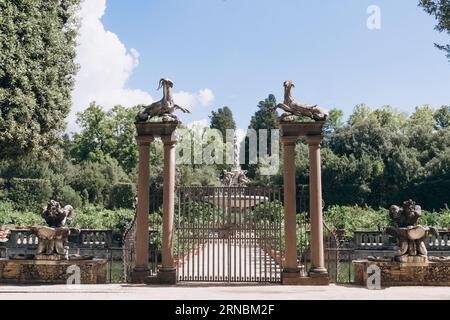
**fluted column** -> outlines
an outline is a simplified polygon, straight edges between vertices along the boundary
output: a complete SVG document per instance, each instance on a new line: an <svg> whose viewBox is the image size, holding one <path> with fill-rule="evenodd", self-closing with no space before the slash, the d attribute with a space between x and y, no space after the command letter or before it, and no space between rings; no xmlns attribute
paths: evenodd
<svg viewBox="0 0 450 320"><path fill-rule="evenodd" d="M150 144L154 139L146 137L145 138L139 137L137 139L139 150L138 194L136 229L136 248L135 267L132 274L132 281L136 283L144 283L149 273L148 264L149 257L148 253L149 249L149 206L149 179L150 175L149 160L149 152Z"/></svg>
<svg viewBox="0 0 450 320"><path fill-rule="evenodd" d="M285 235L285 259L283 267L283 277L296 276L299 272L297 257L297 250L296 243L297 245L296 214L296 178L295 155L295 149L297 137L282 137L281 141L283 145L284 173L284 203Z"/></svg>
<svg viewBox="0 0 450 320"><path fill-rule="evenodd" d="M311 229L311 240L312 264L310 272L310 276L327 276L327 271L325 267L324 256L323 229L323 216L322 207L323 203L322 198L321 167L320 143L324 137L321 135L314 135L312 136L307 136L306 140L309 146L310 176L310 180L309 184L310 188L310 207Z"/></svg>

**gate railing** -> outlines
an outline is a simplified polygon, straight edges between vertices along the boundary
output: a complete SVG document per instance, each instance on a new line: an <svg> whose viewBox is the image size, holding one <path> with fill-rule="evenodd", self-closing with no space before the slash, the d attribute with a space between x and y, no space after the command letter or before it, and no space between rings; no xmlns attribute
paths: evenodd
<svg viewBox="0 0 450 320"><path fill-rule="evenodd" d="M178 204L176 210L176 252L179 277L179 281L243 282L280 282L281 268L281 254L282 220L281 191L276 188L250 187L179 187L177 192L178 198Z"/></svg>

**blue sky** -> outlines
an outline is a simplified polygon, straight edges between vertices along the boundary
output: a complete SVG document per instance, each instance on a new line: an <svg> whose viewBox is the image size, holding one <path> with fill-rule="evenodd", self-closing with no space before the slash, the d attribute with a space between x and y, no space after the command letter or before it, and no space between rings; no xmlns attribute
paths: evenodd
<svg viewBox="0 0 450 320"><path fill-rule="evenodd" d="M182 117L185 122L206 119L212 110L227 105L233 110L239 128L246 128L258 102L272 93L281 101L283 96L282 82L290 78L297 86L294 95L301 102L318 104L328 109L341 108L348 115L356 104L365 103L374 108L389 104L403 111L413 112L415 106L428 103L436 107L450 103L450 64L443 53L433 46L433 42L448 43L450 39L434 30L435 20L418 7L416 0L342 0L336 1L274 0L107 0L105 13L101 19L105 29L115 34L129 53L139 52L137 64L128 72L125 87L145 91L155 100L160 98L161 93L156 91L158 79L163 76L175 80L175 91L196 92L207 87L213 92L214 100L194 108L192 115ZM369 16L366 11L369 5L378 5L381 10L381 30L369 30L365 24Z"/></svg>

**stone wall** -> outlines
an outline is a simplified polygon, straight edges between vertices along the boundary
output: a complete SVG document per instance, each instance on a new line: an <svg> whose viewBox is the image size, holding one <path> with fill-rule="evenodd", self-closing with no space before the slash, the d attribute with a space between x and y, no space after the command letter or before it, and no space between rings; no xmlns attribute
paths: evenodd
<svg viewBox="0 0 450 320"><path fill-rule="evenodd" d="M368 277L367 270L369 266L374 265L378 266L381 270L381 287L400 286L450 286L450 262L430 262L428 266L401 266L401 264L396 262L373 262L365 260L361 260L359 261L354 261L353 264L355 272L355 284L357 285L366 286Z"/></svg>
<svg viewBox="0 0 450 320"><path fill-rule="evenodd" d="M74 265L80 268L81 284L105 284L107 280L107 261L103 259L98 259L82 261L48 261L26 260L12 260L0 259L0 283L25 284L66 284L68 278L72 275L68 273L68 268Z"/></svg>

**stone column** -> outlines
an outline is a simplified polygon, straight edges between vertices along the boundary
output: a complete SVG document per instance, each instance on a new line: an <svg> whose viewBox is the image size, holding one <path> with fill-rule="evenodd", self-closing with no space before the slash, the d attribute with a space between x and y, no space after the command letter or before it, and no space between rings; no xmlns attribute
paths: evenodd
<svg viewBox="0 0 450 320"><path fill-rule="evenodd" d="M323 204L322 197L321 172L321 165L320 144L323 138L323 135L313 135L305 137L309 147L310 175L310 180L309 184L310 190L310 207L311 229L311 240L312 264L310 272L310 277L326 277L329 276L325 267L324 258L323 229L323 217L322 208Z"/></svg>
<svg viewBox="0 0 450 320"><path fill-rule="evenodd" d="M160 283L175 284L176 282L176 269L174 263L174 216L175 194L175 149L176 139L172 136L161 136L164 146L164 170L163 174L164 178L163 195L163 219L162 242L162 267L159 271L158 276Z"/></svg>
<svg viewBox="0 0 450 320"><path fill-rule="evenodd" d="M137 283L144 283L146 278L149 274L148 264L149 238L149 168L149 152L150 144L154 139L147 137L137 137L139 148L139 161L138 184L138 198L137 209L136 232L136 260L135 267L132 274L132 282Z"/></svg>
<svg viewBox="0 0 450 320"><path fill-rule="evenodd" d="M296 216L296 177L295 154L295 148L297 140L297 137L291 137L282 137L281 141L283 145L284 173L284 202L285 236L285 260L283 268L283 279L297 277L299 276L299 269L297 259L297 249L296 245L297 241Z"/></svg>

